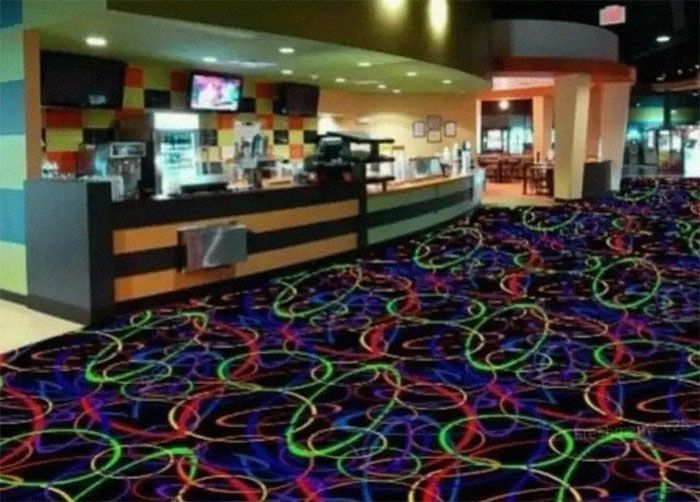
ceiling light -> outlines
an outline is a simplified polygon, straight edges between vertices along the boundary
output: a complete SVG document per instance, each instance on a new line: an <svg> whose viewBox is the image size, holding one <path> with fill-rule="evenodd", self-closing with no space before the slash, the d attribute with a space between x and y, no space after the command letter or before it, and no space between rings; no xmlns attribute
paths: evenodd
<svg viewBox="0 0 700 502"><path fill-rule="evenodd" d="M388 87L384 84L380 84L376 87L379 89L385 89Z"/></svg>
<svg viewBox="0 0 700 502"><path fill-rule="evenodd" d="M258 61L240 60L230 60L225 63L253 69L256 68L265 68L277 66L277 63L271 62Z"/></svg>
<svg viewBox="0 0 700 502"><path fill-rule="evenodd" d="M700 69L700 64L695 64L695 69L697 69L695 70Z"/></svg>
<svg viewBox="0 0 700 502"><path fill-rule="evenodd" d="M435 37L440 38L444 36L448 22L449 14L449 8L447 0L429 0L428 8L429 22L432 33Z"/></svg>
<svg viewBox="0 0 700 502"><path fill-rule="evenodd" d="M443 82L441 83L448 85L452 83L452 80L450 79L445 79L441 81Z"/></svg>
<svg viewBox="0 0 700 502"><path fill-rule="evenodd" d="M506 110L509 108L510 104L508 100L501 100L498 105L500 110Z"/></svg>
<svg viewBox="0 0 700 502"><path fill-rule="evenodd" d="M293 54L295 51L296 50L292 47L281 47L277 50L282 54Z"/></svg>
<svg viewBox="0 0 700 502"><path fill-rule="evenodd" d="M284 69L280 72L284 75L292 75L293 73L294 72L290 69Z"/></svg>
<svg viewBox="0 0 700 502"><path fill-rule="evenodd" d="M671 39L672 38L668 35L660 35L656 37L656 42L661 43L666 43L670 41Z"/></svg>
<svg viewBox="0 0 700 502"><path fill-rule="evenodd" d="M414 77L417 76L417 72L415 71L408 71L410 72L406 72L406 76L410 77Z"/></svg>
<svg viewBox="0 0 700 502"><path fill-rule="evenodd" d="M335 80L336 83L342 83L346 82L346 79L342 77L337 77Z"/></svg>
<svg viewBox="0 0 700 502"><path fill-rule="evenodd" d="M397 94L401 93L401 90L397 88L398 89L394 89L393 88L392 93Z"/></svg>
<svg viewBox="0 0 700 502"><path fill-rule="evenodd" d="M320 77L316 74L311 74L310 77L312 80L316 80Z"/></svg>
<svg viewBox="0 0 700 502"><path fill-rule="evenodd" d="M202 60L206 63L213 63L217 62L217 58L215 57L207 56L202 58Z"/></svg>
<svg viewBox="0 0 700 502"><path fill-rule="evenodd" d="M678 69L677 71L678 75L682 75L683 74L683 70L682 69Z"/></svg>
<svg viewBox="0 0 700 502"><path fill-rule="evenodd" d="M359 67L368 67L372 66L372 63L367 61L362 61L357 63Z"/></svg>
<svg viewBox="0 0 700 502"><path fill-rule="evenodd" d="M88 46L95 47L103 47L107 45L107 41L104 37L98 36L89 36L85 38L85 42Z"/></svg>

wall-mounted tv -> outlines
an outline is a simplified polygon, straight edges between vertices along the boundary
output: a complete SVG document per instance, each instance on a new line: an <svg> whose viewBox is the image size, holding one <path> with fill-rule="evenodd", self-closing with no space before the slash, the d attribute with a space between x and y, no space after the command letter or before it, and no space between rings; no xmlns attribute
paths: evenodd
<svg viewBox="0 0 700 502"><path fill-rule="evenodd" d="M209 111L237 111L242 97L242 78L238 76L218 73L204 72L192 72L190 77L189 96L189 106L192 110Z"/></svg>
<svg viewBox="0 0 700 502"><path fill-rule="evenodd" d="M122 104L126 63L122 61L54 51L42 51L40 64L41 86L41 104L47 106L81 107L92 108L121 108Z"/></svg>
<svg viewBox="0 0 700 502"><path fill-rule="evenodd" d="M310 117L317 115L320 91L318 86L285 82L277 85L277 91L273 106L274 113L283 115L304 116Z"/></svg>

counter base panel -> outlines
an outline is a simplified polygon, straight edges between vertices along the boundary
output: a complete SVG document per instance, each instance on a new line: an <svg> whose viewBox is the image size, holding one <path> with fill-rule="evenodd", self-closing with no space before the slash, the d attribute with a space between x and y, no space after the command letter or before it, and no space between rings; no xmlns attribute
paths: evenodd
<svg viewBox="0 0 700 502"><path fill-rule="evenodd" d="M368 229L368 236L367 240L369 245L373 245L418 233L425 230L466 215L474 208L470 203L465 201L456 205L427 214L385 225L375 227Z"/></svg>
<svg viewBox="0 0 700 502"><path fill-rule="evenodd" d="M250 276L328 257L356 250L358 245L357 232L340 236L319 240L249 255L247 260L229 267L188 273L184 273L174 268L116 278L114 284L116 302L123 302L209 284L241 277Z"/></svg>

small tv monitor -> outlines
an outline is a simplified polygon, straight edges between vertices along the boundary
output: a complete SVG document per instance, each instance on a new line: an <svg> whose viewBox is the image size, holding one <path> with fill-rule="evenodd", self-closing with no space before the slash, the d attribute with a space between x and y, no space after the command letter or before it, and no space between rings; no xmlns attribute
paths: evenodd
<svg viewBox="0 0 700 502"><path fill-rule="evenodd" d="M317 86L287 82L277 84L277 94L273 104L273 111L278 114L295 116L312 117L317 115L320 91Z"/></svg>
<svg viewBox="0 0 700 502"><path fill-rule="evenodd" d="M190 79L189 106L191 110L212 111L227 111L232 112L238 110L242 96L242 78L238 76L226 74L206 72L192 72Z"/></svg>
<svg viewBox="0 0 700 502"><path fill-rule="evenodd" d="M47 106L55 106L97 108L122 108L122 102L126 65L124 61L53 51L41 51L41 104Z"/></svg>

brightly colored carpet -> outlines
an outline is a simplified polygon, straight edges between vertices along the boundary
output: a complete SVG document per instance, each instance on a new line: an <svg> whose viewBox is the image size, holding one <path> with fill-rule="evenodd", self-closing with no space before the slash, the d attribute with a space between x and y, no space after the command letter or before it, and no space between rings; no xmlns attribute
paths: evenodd
<svg viewBox="0 0 700 502"><path fill-rule="evenodd" d="M647 180L627 183L618 197L546 208L482 210L469 224L454 225L357 261L271 281L256 289L139 313L98 330L63 336L1 356L0 497L1 501L232 500L537 500L700 500L700 355L698 333L700 294L700 182Z"/></svg>

